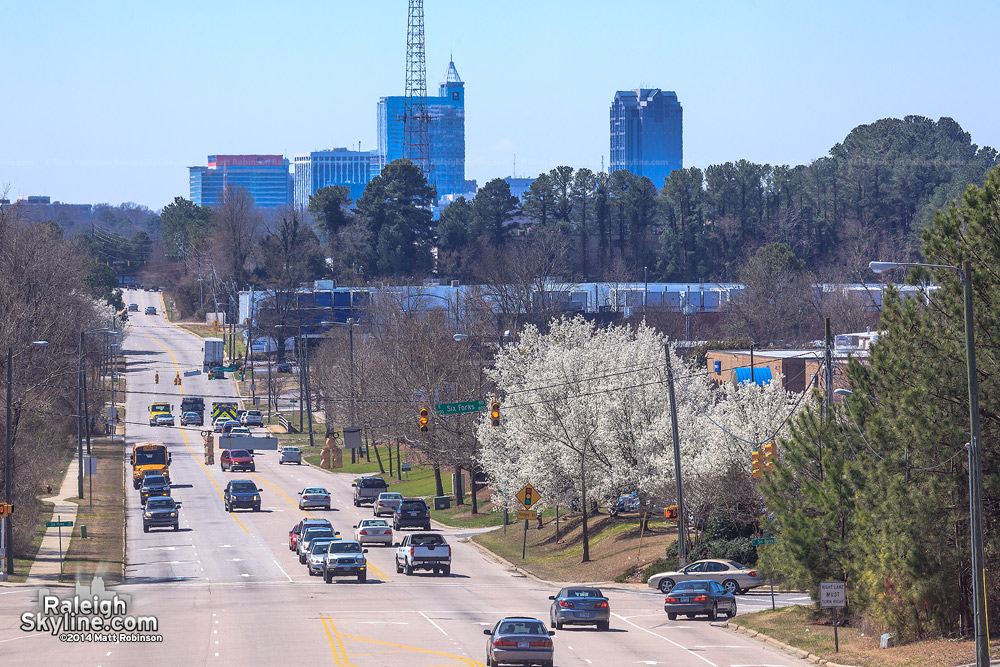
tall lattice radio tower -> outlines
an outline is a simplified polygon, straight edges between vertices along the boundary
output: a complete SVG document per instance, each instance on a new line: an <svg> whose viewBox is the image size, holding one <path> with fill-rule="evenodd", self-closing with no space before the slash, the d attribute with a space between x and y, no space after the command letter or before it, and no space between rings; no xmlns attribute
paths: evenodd
<svg viewBox="0 0 1000 667"><path fill-rule="evenodd" d="M425 176L430 179L429 141L428 132L429 119L426 99L427 93L423 0L409 0L407 44L406 79L403 125L403 156L421 168Z"/></svg>

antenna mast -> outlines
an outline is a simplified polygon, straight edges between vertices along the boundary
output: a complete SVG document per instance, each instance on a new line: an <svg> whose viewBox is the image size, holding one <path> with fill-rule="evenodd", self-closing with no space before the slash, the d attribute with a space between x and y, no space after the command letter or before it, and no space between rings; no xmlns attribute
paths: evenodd
<svg viewBox="0 0 1000 667"><path fill-rule="evenodd" d="M429 145L428 131L429 119L426 100L427 92L423 0L409 0L407 44L406 83L403 124L403 156L409 159L422 170L425 176L430 180Z"/></svg>

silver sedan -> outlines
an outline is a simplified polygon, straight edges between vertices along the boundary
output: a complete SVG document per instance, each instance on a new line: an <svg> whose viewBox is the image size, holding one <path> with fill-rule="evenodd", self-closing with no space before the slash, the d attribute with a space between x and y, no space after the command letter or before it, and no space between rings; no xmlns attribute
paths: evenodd
<svg viewBox="0 0 1000 667"><path fill-rule="evenodd" d="M302 464L302 455L301 450L297 447L287 446L289 447L283 447L279 456L279 464L290 463Z"/></svg>
<svg viewBox="0 0 1000 667"><path fill-rule="evenodd" d="M331 508L331 499L330 494L324 487L307 487L299 492L298 508L301 510L310 507L319 507L328 510Z"/></svg>
<svg viewBox="0 0 1000 667"><path fill-rule="evenodd" d="M378 543L391 546L393 541L393 535L392 528L388 521L383 519L363 519L355 527L355 540L362 544L369 543Z"/></svg>

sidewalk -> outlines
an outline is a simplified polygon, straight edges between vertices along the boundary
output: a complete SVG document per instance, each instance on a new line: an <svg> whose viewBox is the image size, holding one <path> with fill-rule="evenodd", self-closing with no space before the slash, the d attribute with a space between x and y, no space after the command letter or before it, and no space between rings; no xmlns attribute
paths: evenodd
<svg viewBox="0 0 1000 667"><path fill-rule="evenodd" d="M49 527L46 531L25 583L29 585L50 585L59 583L60 575L59 528ZM52 521L76 521L78 507L77 503L68 500L78 498L77 474L78 458L74 455L57 495L42 499L42 501L54 503ZM68 549L73 532L77 528L74 524L72 528L66 527L62 528L62 552L64 556Z"/></svg>

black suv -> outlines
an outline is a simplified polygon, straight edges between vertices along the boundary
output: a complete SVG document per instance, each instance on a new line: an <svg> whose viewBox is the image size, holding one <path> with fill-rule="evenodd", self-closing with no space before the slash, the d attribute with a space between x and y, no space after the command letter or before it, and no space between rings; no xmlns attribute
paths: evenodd
<svg viewBox="0 0 1000 667"><path fill-rule="evenodd" d="M393 516L393 526L394 530L398 530L403 527L418 527L427 530L431 530L429 509L424 500L416 498L404 498L400 503Z"/></svg>
<svg viewBox="0 0 1000 667"><path fill-rule="evenodd" d="M149 498L161 496L170 496L170 485L166 478L162 475L156 475L148 474L143 477L142 483L140 489L140 501L141 505L145 506Z"/></svg>
<svg viewBox="0 0 1000 667"><path fill-rule="evenodd" d="M250 508L254 511L260 511L261 507L261 498L259 494L263 490L258 488L252 480L231 480L225 488L223 496L225 508L227 512L232 512L234 509L242 507Z"/></svg>
<svg viewBox="0 0 1000 667"><path fill-rule="evenodd" d="M166 497L152 497L146 504L143 516L143 531L148 533L151 527L172 527L176 532L179 528L178 509L181 503L176 503L172 497Z"/></svg>

